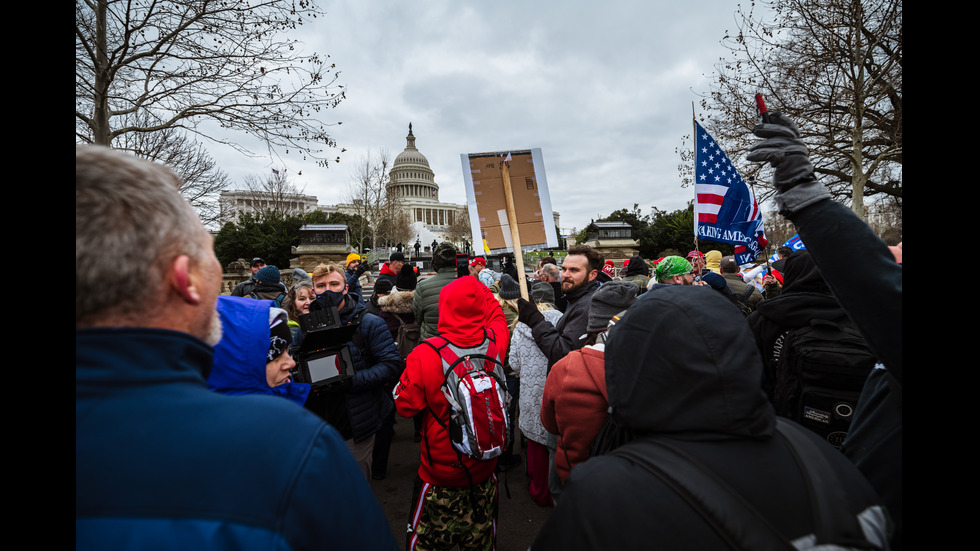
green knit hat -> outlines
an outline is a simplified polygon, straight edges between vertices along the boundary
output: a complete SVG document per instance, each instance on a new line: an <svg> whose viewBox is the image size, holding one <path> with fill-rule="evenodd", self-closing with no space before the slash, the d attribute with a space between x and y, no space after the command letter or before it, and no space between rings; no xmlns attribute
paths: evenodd
<svg viewBox="0 0 980 551"><path fill-rule="evenodd" d="M676 275L691 273L693 269L692 265L685 258L678 256L668 256L659 261L655 269L655 275L658 282Z"/></svg>

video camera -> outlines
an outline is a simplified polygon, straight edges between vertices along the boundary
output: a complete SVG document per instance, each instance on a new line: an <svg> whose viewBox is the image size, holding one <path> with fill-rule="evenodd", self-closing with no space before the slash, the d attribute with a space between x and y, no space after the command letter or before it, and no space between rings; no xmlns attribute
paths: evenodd
<svg viewBox="0 0 980 551"><path fill-rule="evenodd" d="M290 372L295 382L310 384L313 390L340 385L353 378L355 370L349 344L358 328L359 324L342 325L338 312L334 307L326 309L311 309L309 314L299 315L298 320L304 337L300 346L290 351L296 362L296 367Z"/></svg>

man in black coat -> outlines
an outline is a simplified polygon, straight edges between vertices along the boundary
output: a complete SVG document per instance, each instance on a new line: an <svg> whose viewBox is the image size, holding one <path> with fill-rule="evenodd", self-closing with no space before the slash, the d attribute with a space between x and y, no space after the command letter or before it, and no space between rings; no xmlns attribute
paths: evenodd
<svg viewBox="0 0 980 551"><path fill-rule="evenodd" d="M518 300L519 320L529 326L536 343L549 362L549 368L571 351L582 347L584 342L582 338L587 332L589 307L591 294L600 286L596 278L604 263L603 255L585 244L570 248L561 268L561 283L567 305L563 315L556 326L546 321L543 316L534 304L522 298Z"/></svg>
<svg viewBox="0 0 980 551"><path fill-rule="evenodd" d="M870 543L869 549L886 549L886 516L874 491L850 460L817 436L788 420L779 421L759 385L763 363L743 317L722 295L694 286L659 286L641 296L608 332L605 351L605 376L612 419L633 435L633 441L605 455L596 456L574 468L564 487L562 495L531 549L715 549L734 548L753 549L792 548L789 542L819 540L818 518L811 512L813 492L808 485L821 465L822 484L832 484L835 496L819 504L847 521L847 544ZM694 469L699 481L721 481L755 510L723 501L729 493L706 484L707 490L692 497L673 483L678 477L665 476L620 453L634 453L656 465L666 466L661 450L668 450L669 461ZM785 438L787 430L807 444L793 453ZM775 535L756 530L759 518L774 529Z"/></svg>
<svg viewBox="0 0 980 551"><path fill-rule="evenodd" d="M775 198L780 214L792 221L829 288L860 331L879 363L869 376L841 451L854 461L885 501L895 526L891 549L902 549L902 350L903 344L902 309L903 268L889 249L866 224L845 206L833 200L828 190L817 178L806 147L795 124L782 113L770 112L771 121L758 125L753 132L763 140L752 146L747 159L769 163L773 168L772 182L777 191Z"/></svg>

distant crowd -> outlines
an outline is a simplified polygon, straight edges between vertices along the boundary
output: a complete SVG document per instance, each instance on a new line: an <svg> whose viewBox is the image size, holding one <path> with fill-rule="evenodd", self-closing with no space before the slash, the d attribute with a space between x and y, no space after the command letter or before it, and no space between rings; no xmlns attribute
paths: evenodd
<svg viewBox="0 0 980 551"><path fill-rule="evenodd" d="M562 261L543 257L530 273L519 273L512 253L501 256L499 273L481 256L459 265L456 247L444 241L433 248L430 274L423 275L398 251L379 267L369 297L364 290L371 268L359 255L293 272L287 288L280 269L254 257L250 279L219 296L222 277L209 234L177 191L181 180L165 167L99 147L76 147L76 549L187 548L398 549L404 525L389 527L367 481L386 478L395 416L412 418L419 461L403 549L495 549L498 529L497 475L523 464L532 501L551 510L532 549L727 549L814 548L833 544L860 549L901 549L902 248L888 247L817 181L793 122L774 112L771 122L758 125L750 160L773 164L779 211L796 225L807 250L778 249L774 263L751 271L715 250L651 259L635 256L617 267L588 245L571 246Z"/></svg>

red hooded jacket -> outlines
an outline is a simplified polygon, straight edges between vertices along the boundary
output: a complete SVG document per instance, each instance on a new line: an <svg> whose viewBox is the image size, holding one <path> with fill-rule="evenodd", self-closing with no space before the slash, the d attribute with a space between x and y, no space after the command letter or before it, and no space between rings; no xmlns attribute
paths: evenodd
<svg viewBox="0 0 980 551"><path fill-rule="evenodd" d="M422 432L420 477L423 481L439 486L460 487L483 482L492 475L496 466L496 460L482 461L463 456L464 469L457 466L460 459L444 427L450 416L450 406L441 390L444 380L441 357L431 346L421 343L407 357L406 366L393 393L397 411L401 416L410 417L420 412L426 412ZM461 347L479 346L487 335L493 339L502 358L506 358L509 341L507 321L497 301L489 289L473 277L462 277L446 285L440 293L438 329L440 336Z"/></svg>

